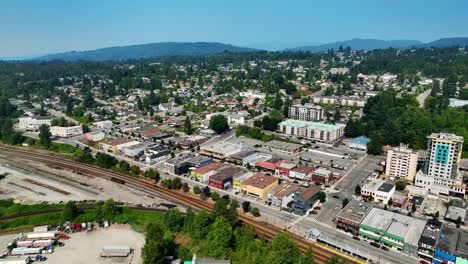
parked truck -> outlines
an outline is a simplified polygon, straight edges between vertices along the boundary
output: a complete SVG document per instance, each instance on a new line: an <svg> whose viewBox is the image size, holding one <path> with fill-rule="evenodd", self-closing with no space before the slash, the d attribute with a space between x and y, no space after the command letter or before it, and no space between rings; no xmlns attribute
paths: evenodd
<svg viewBox="0 0 468 264"><path fill-rule="evenodd" d="M0 264L27 264L31 263L31 258L29 257L24 258L26 259L0 259Z"/></svg>
<svg viewBox="0 0 468 264"><path fill-rule="evenodd" d="M128 246L106 246L102 248L101 253L101 257L127 257L131 252L131 248Z"/></svg>
<svg viewBox="0 0 468 264"><path fill-rule="evenodd" d="M50 240L39 240L33 241L33 247L45 247L52 246L54 244L55 240L48 239Z"/></svg>
<svg viewBox="0 0 468 264"><path fill-rule="evenodd" d="M11 252L11 255L19 255L36 254L41 254L43 248L34 248L16 247L18 248L13 248Z"/></svg>
<svg viewBox="0 0 468 264"><path fill-rule="evenodd" d="M19 241L17 242L16 243L17 247L33 247L33 241Z"/></svg>
<svg viewBox="0 0 468 264"><path fill-rule="evenodd" d="M26 234L26 238L30 240L39 239L55 239L56 237L59 233L58 231L51 231L47 232L34 232Z"/></svg>

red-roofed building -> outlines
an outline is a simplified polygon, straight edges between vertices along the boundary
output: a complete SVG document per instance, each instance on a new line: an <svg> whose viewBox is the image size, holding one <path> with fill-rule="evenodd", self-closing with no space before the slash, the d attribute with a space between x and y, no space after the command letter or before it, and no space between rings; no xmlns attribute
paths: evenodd
<svg viewBox="0 0 468 264"><path fill-rule="evenodd" d="M275 172L277 167L275 163L273 163L265 161L260 161L262 162L258 162L254 165L260 170L263 171L268 174L273 175L274 175Z"/></svg>
<svg viewBox="0 0 468 264"><path fill-rule="evenodd" d="M157 135L160 134L160 129L158 128L150 128L152 129L145 130L140 133L141 137L145 139L151 139L152 137Z"/></svg>
<svg viewBox="0 0 468 264"><path fill-rule="evenodd" d="M303 181L311 181L313 172L315 171L315 168L307 166L304 166L300 168L295 168L290 171L289 176L291 178Z"/></svg>
<svg viewBox="0 0 468 264"><path fill-rule="evenodd" d="M277 163L276 162L276 167L275 176L281 178L289 178L290 172L292 169L296 168L296 164L286 161L282 160Z"/></svg>
<svg viewBox="0 0 468 264"><path fill-rule="evenodd" d="M215 163L213 162L199 168L197 168L191 171L191 176L197 180L197 181L204 182L208 181L210 176L216 174L218 169L219 169L225 166L224 165L219 163Z"/></svg>

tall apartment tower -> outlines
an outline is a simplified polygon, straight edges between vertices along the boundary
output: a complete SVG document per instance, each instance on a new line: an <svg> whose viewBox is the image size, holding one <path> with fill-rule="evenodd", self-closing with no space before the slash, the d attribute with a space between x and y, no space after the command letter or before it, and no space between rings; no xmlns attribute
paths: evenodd
<svg viewBox="0 0 468 264"><path fill-rule="evenodd" d="M458 173L461 157L464 138L461 136L456 136L455 134L443 133L432 133L428 138L428 151L430 152L429 161L428 172L428 176L449 179L455 179Z"/></svg>
<svg viewBox="0 0 468 264"><path fill-rule="evenodd" d="M322 121L324 118L324 109L320 106L312 104L307 104L303 105L297 104L296 105L292 105L289 110L289 118L293 119L297 119L307 121Z"/></svg>
<svg viewBox="0 0 468 264"><path fill-rule="evenodd" d="M416 173L418 158L418 153L406 145L402 144L398 147L395 147L387 151L386 168L385 175L390 177L393 180L404 179L410 182L414 180Z"/></svg>

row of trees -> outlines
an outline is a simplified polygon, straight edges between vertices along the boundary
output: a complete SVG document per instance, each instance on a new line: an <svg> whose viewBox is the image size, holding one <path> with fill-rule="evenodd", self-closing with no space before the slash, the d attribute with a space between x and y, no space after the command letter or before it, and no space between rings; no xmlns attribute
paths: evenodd
<svg viewBox="0 0 468 264"><path fill-rule="evenodd" d="M362 135L368 136L371 140L368 146L368 152L372 154L381 154L383 145L398 145L401 143L409 144L412 148L419 149L423 149L427 147L426 138L430 133L445 131L449 131L460 136L468 137L468 132L466 124L468 124L468 109L448 107L448 104L436 100L446 101L446 97L434 97L437 102L426 103L425 109L420 107L414 96L408 95L399 96L394 90L387 90L374 97L370 98L363 110L365 115L360 119L355 120L350 119L345 129L345 133L347 137L354 137ZM464 142L464 149L468 149L468 142Z"/></svg>
<svg viewBox="0 0 468 264"><path fill-rule="evenodd" d="M211 214L203 210L195 214L189 207L184 217L177 209L172 209L167 212L162 224L152 224L147 227L146 240L142 255L144 264L163 263L163 258L168 255L172 255L182 259L191 259L193 253L200 257L209 257L217 259L229 259L234 263L250 264L269 263L293 264L298 263L310 264L315 263L311 250L305 255L301 255L297 244L290 239L287 234L280 234L269 243L262 239L257 239L254 228L247 226L239 225L237 221L237 207L239 206L235 200L230 201L225 198L220 198L215 204ZM174 237L178 237L177 241L185 241L182 243L174 243ZM338 263L335 258L328 263Z"/></svg>

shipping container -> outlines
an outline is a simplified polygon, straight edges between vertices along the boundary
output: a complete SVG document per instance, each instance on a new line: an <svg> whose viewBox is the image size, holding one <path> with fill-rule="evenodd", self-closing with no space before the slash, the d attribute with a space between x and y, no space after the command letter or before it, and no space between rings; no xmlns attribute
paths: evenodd
<svg viewBox="0 0 468 264"><path fill-rule="evenodd" d="M60 233L57 231L49 231L51 232L30 233L26 234L26 238L29 239L53 239Z"/></svg>
<svg viewBox="0 0 468 264"><path fill-rule="evenodd" d="M33 247L47 247L53 245L54 241L55 240L37 240L33 242Z"/></svg>
<svg viewBox="0 0 468 264"><path fill-rule="evenodd" d="M28 257L24 259L0 259L0 264L29 264L31 261L30 257Z"/></svg>
<svg viewBox="0 0 468 264"><path fill-rule="evenodd" d="M48 232L49 230L49 226L45 225L44 226L40 226L34 227L33 233L34 232L36 233L41 232Z"/></svg>
<svg viewBox="0 0 468 264"><path fill-rule="evenodd" d="M33 247L33 241L19 241L17 242L16 243L17 247Z"/></svg>
<svg viewBox="0 0 468 264"><path fill-rule="evenodd" d="M33 248L17 247L18 248L14 248L11 253L13 255L17 255L34 254L40 254L42 252L42 248Z"/></svg>
<svg viewBox="0 0 468 264"><path fill-rule="evenodd" d="M101 255L103 257L127 257L131 252L131 248L128 246L107 246L102 248Z"/></svg>

